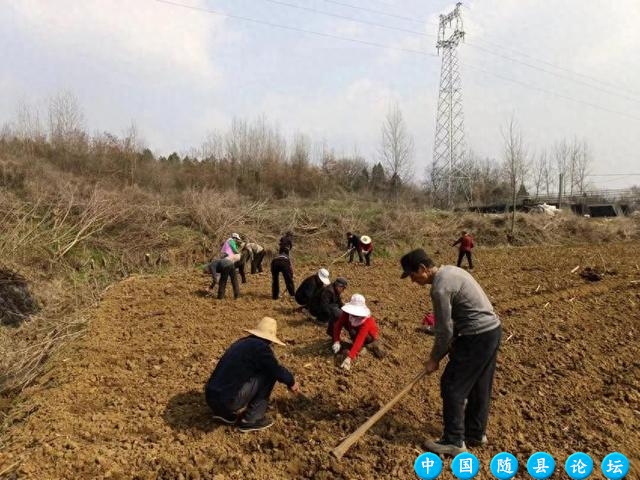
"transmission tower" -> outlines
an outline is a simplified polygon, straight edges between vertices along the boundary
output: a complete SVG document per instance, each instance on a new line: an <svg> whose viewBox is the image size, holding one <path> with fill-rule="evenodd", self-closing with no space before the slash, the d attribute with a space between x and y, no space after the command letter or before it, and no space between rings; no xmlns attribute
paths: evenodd
<svg viewBox="0 0 640 480"><path fill-rule="evenodd" d="M435 202L441 206L452 207L456 198L464 197L470 201L469 176L466 172L464 144L464 122L462 104L461 81L457 51L457 47L465 35L461 13L461 3L457 3L455 9L446 15L440 15L437 46L438 54L442 53L442 61L433 158L431 173L431 180Z"/></svg>

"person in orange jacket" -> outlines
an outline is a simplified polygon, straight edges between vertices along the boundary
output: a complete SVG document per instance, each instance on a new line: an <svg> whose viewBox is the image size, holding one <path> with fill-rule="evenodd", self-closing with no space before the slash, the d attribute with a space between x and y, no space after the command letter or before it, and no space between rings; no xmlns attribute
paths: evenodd
<svg viewBox="0 0 640 480"><path fill-rule="evenodd" d="M341 308L343 312L333 326L333 339L332 350L334 354L339 354L341 350L340 335L343 328L347 331L353 343L346 357L340 367L346 370L351 370L352 362L357 356L364 345L369 350L378 358L384 357L385 353L381 348L379 342L379 330L375 319L366 305L365 296L356 293L352 295L351 300Z"/></svg>

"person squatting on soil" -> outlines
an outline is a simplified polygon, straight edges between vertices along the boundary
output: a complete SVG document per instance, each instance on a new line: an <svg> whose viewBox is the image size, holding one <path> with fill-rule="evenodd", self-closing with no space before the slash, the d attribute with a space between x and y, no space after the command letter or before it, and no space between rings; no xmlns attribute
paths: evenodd
<svg viewBox="0 0 640 480"><path fill-rule="evenodd" d="M373 250L373 246L371 238L369 236L363 235L360 239L362 247L362 251L365 261L366 266L370 266L371 256Z"/></svg>
<svg viewBox="0 0 640 480"><path fill-rule="evenodd" d="M330 275L328 270L322 267L317 273L306 278L299 286L295 293L295 299L297 303L303 307L307 307L313 298L319 295L324 287L330 284Z"/></svg>
<svg viewBox="0 0 640 480"><path fill-rule="evenodd" d="M459 253L457 262L457 266L460 267L463 259L466 256L468 262L469 270L473 270L472 255L472 250L474 246L474 242L472 237L467 231L462 231L462 235L457 241L452 244L452 246L460 245L459 248Z"/></svg>
<svg viewBox="0 0 640 480"><path fill-rule="evenodd" d="M279 250L281 250L285 248L290 252L292 250L293 246L293 234L291 231L287 231L284 236L281 237L279 241L279 247L278 245Z"/></svg>
<svg viewBox="0 0 640 480"><path fill-rule="evenodd" d="M333 283L323 288L319 295L313 298L309 306L310 313L320 322L327 323L327 335L333 337L333 327L334 323L342 313L341 308L344 304L341 299L341 295L346 288L348 284L346 279L342 277L337 277Z"/></svg>
<svg viewBox="0 0 640 480"><path fill-rule="evenodd" d="M354 254L357 252L360 263L363 263L362 249L362 245L360 237L355 234L351 232L347 232L347 248L349 251L349 263L353 263Z"/></svg>
<svg viewBox="0 0 640 480"><path fill-rule="evenodd" d="M220 253L224 255L225 254L229 257L235 262L239 261L241 257L240 253L240 249L237 243L241 241L240 235L236 233L232 233L231 237L224 242L222 247Z"/></svg>
<svg viewBox="0 0 640 480"><path fill-rule="evenodd" d="M295 296L295 290L293 276L293 270L288 248L282 248L277 256L274 257L271 263L272 283L272 299L278 299L280 295L279 275L282 274L287 291L292 297Z"/></svg>
<svg viewBox="0 0 640 480"><path fill-rule="evenodd" d="M384 358L385 352L381 349L379 341L379 330L375 319L371 315L370 309L366 305L365 296L356 293L352 295L350 301L342 307L342 313L333 326L333 339L332 350L335 355L339 354L341 350L340 334L343 328L346 330L353 343L346 357L340 367L346 370L351 370L352 362L356 358L363 346L373 353L377 358Z"/></svg>
<svg viewBox="0 0 640 480"><path fill-rule="evenodd" d="M431 284L430 294L435 314L435 341L425 368L429 374L438 370L440 361L449 353L449 360L442 375L440 385L443 404L443 416L444 430L440 440L427 442L426 449L438 454L456 455L466 450L466 445L481 446L487 443L486 430L495 367L502 332L501 323L484 291L470 273L455 266L436 266L423 249L416 249L401 257L402 278L410 277L411 281L422 286Z"/></svg>
<svg viewBox="0 0 640 480"><path fill-rule="evenodd" d="M226 287L228 279L231 279L232 288L233 288L234 299L238 298L240 294L240 289L236 272L236 266L229 256L225 256L225 257L214 260L204 267L203 274L212 274L212 282L209 288L212 289L218 284L218 291L217 298L222 299L225 297Z"/></svg>
<svg viewBox="0 0 640 480"><path fill-rule="evenodd" d="M279 364L273 352L271 344L285 345L277 336L277 322L273 318L263 317L255 329L246 330L250 335L234 342L223 354L205 386L205 398L214 415L214 419L227 424L237 424L239 430L243 432L262 430L271 426L273 422L266 414L270 397L276 381L285 384L291 392L297 393L299 388L291 372Z"/></svg>
<svg viewBox="0 0 640 480"><path fill-rule="evenodd" d="M265 256L266 252L264 247L254 242L249 242L244 245L244 249L248 251L250 255L249 259L251 266L251 274L262 273L263 271L262 262Z"/></svg>

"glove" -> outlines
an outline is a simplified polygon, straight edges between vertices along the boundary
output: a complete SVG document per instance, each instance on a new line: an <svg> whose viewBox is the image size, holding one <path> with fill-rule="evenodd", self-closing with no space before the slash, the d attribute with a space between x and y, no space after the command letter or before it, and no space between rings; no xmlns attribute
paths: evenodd
<svg viewBox="0 0 640 480"><path fill-rule="evenodd" d="M334 354L338 354L340 352L341 348L341 344L338 340L338 342L334 342L331 347Z"/></svg>
<svg viewBox="0 0 640 480"><path fill-rule="evenodd" d="M351 359L350 357L346 357L342 363L341 366L342 369L349 371L351 368Z"/></svg>

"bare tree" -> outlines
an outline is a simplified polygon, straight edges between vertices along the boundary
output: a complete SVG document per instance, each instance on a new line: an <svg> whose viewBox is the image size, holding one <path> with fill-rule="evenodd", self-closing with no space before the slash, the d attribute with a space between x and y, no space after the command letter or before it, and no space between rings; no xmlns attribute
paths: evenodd
<svg viewBox="0 0 640 480"><path fill-rule="evenodd" d="M574 173L574 179L575 187L579 194L583 194L586 186L586 179L589 173L591 162L591 156L589 146L586 140L584 140L580 143L576 142L579 146L579 151L576 158Z"/></svg>
<svg viewBox="0 0 640 480"><path fill-rule="evenodd" d="M542 150L535 157L535 159L532 164L532 179L535 190L535 197L538 198L541 190L547 179L548 167L548 160L546 151ZM548 193L548 184L547 186L547 195Z"/></svg>
<svg viewBox="0 0 640 480"><path fill-rule="evenodd" d="M32 140L36 141L44 138L44 136L37 108L29 105L25 99L21 99L17 105L16 120L15 133L18 138L22 140Z"/></svg>
<svg viewBox="0 0 640 480"><path fill-rule="evenodd" d="M511 233L513 234L515 227L515 216L517 199L517 195L521 185L523 185L529 168L526 149L520 129L514 117L511 117L504 128L502 134L504 141L504 169L509 185L512 198L512 204Z"/></svg>
<svg viewBox="0 0 640 480"><path fill-rule="evenodd" d="M408 132L398 103L394 102L391 106L387 114L383 123L381 144L379 154L383 164L386 168L388 176L391 179L393 191L397 196L400 186L410 178L412 172L411 163L411 157L413 153L414 144L412 138Z"/></svg>
<svg viewBox="0 0 640 480"><path fill-rule="evenodd" d="M49 104L49 129L50 139L53 144L65 146L76 141L79 137L84 135L83 129L84 125L84 117L77 99L71 92L63 92L51 98Z"/></svg>

